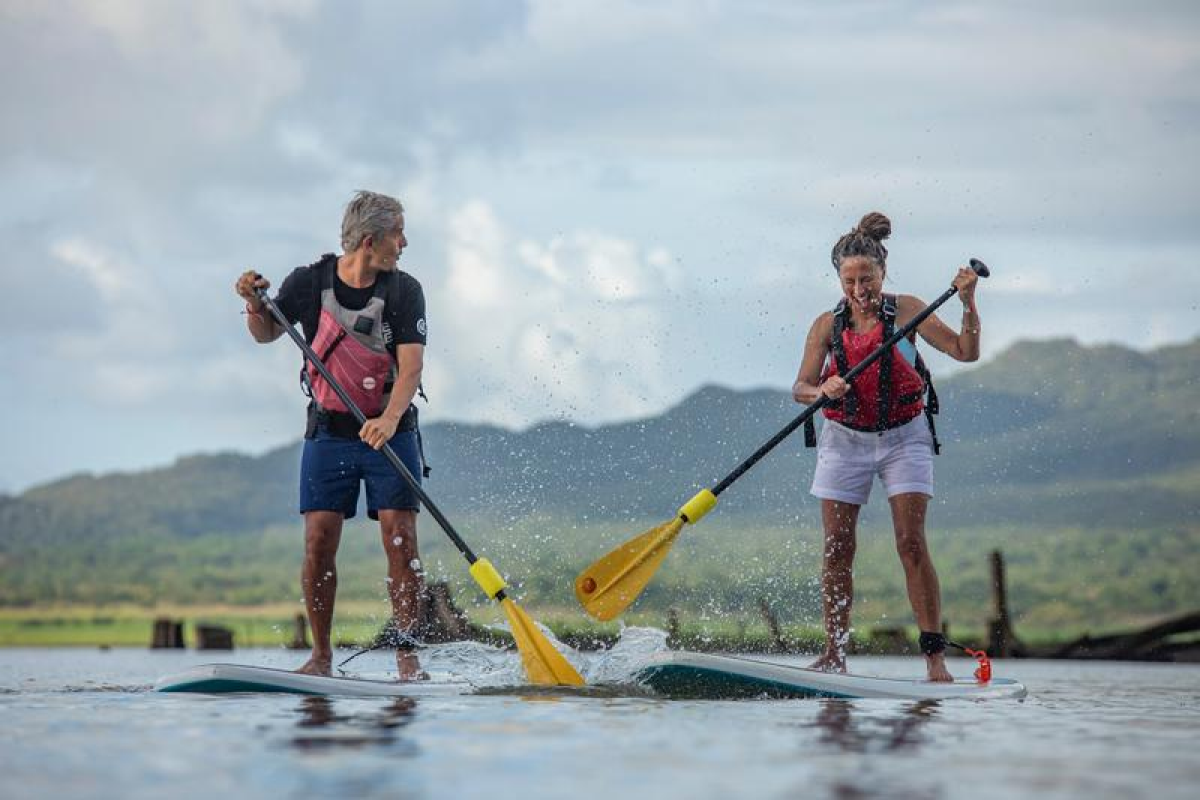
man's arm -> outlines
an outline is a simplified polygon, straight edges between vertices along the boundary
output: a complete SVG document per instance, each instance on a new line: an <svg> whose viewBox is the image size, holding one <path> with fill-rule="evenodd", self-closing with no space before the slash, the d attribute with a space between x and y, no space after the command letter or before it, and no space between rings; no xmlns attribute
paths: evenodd
<svg viewBox="0 0 1200 800"><path fill-rule="evenodd" d="M235 285L235 290L246 302L247 327L253 338L260 343L267 343L277 339L285 332L271 316L257 295L257 289L269 289L269 281L251 269L242 274Z"/></svg>

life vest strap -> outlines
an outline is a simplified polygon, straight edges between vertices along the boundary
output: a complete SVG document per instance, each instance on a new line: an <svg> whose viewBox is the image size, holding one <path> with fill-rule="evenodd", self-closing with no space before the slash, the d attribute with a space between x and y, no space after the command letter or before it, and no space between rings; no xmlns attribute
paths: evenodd
<svg viewBox="0 0 1200 800"><path fill-rule="evenodd" d="M327 364L329 357L345 337L347 334L344 328L339 328L333 339L323 353L317 354L322 364ZM300 379L302 390L310 399L314 398L312 385L307 364L302 364Z"/></svg>
<svg viewBox="0 0 1200 800"><path fill-rule="evenodd" d="M891 415L893 387L892 377L895 347L888 348L879 362L876 427L881 430L886 429ZM880 317L883 328L880 342L887 342L894 333L897 313L896 296L891 294L883 294L881 300Z"/></svg>
<svg viewBox="0 0 1200 800"><path fill-rule="evenodd" d="M878 403L877 424L873 429L862 428L846 422L857 415L857 396L851 391L841 399L826 403L826 408L842 408L845 419L840 423L855 431L880 432L907 424L912 418L891 426L887 424L892 401L891 375L895 348L893 346L879 358ZM919 352L915 352L914 368L924 384L920 391L899 396L895 401L901 406L911 403L925 396L924 412L932 437L934 453L940 455L941 447L933 417L940 412L940 405L931 375ZM830 348L839 375L849 374L850 368L844 342L844 333L848 326L850 308L847 300L843 297L832 312L834 320ZM882 341L887 341L894 334L898 308L897 295L883 294L879 317L883 326ZM804 424L804 444L809 448L818 446L814 420L811 416Z"/></svg>

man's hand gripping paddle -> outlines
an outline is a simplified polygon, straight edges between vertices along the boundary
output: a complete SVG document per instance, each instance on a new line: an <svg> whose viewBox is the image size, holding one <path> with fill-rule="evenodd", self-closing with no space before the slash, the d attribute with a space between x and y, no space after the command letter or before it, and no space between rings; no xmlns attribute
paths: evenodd
<svg viewBox="0 0 1200 800"><path fill-rule="evenodd" d="M384 443L382 452L466 559L472 576L487 595L501 604L508 618L514 639L530 682L539 685L584 685L583 678L546 638L528 614L506 595L506 584L496 568L485 558L477 557L458 534L389 445ZM324 378L361 425L367 421L365 416L307 343L288 321L264 289L257 289L257 295L276 321L303 352L305 357Z"/></svg>
<svg viewBox="0 0 1200 800"><path fill-rule="evenodd" d="M576 596L587 613L600 620L611 620L624 611L639 595L652 578L685 524L695 524L717 504L719 495L723 492L775 447L831 401L823 395L715 486L701 491L679 509L674 519L641 534L608 553L578 575L575 582ZM898 329L877 349L844 376L848 383L869 367L893 346L913 331L959 290L952 286L904 326ZM987 278L991 272L984 263L972 258L969 263L972 270L981 277Z"/></svg>

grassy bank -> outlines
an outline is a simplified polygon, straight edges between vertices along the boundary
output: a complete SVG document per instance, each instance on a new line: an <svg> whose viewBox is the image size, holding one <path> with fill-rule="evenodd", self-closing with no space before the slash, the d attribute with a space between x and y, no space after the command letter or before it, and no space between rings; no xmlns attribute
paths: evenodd
<svg viewBox="0 0 1200 800"><path fill-rule="evenodd" d="M12 556L0 578L0 646L150 646L154 619L164 617L185 623L185 642L194 643L196 624L220 625L233 631L237 647L278 647L291 643L300 602L270 602L278 598L298 598L298 546L293 528L270 528L257 537L206 536L186 541L132 539L110 544L86 557ZM1200 585L1192 579L1200 564L1200 529L1188 526L1144 531L1092 528L938 528L930 529L930 543L943 590L943 614L955 639L980 641L993 604L987 553L998 548L1006 555L1010 607L1019 637L1033 645L1130 630L1200 606ZM669 629L668 614L677 613L680 642L760 651L771 640L758 608L764 601L777 616L785 638L802 644L819 640L821 540L812 526L754 525L721 517L681 537L624 623ZM582 566L655 521L580 524L529 516L480 536L479 550L497 561L511 582L513 598L567 641L614 640L620 628L588 620L574 602L572 580ZM913 626L892 533L877 510L863 521L856 560L854 622L864 648L882 630ZM334 641L368 641L389 616L377 530L357 523L345 537L339 559L339 589ZM456 602L476 625L502 625L503 613L470 582L461 558L436 531L422 533L422 555L430 581L446 581Z"/></svg>
<svg viewBox="0 0 1200 800"><path fill-rule="evenodd" d="M290 637L292 615L300 610L298 576L301 548L294 526L268 528L254 535L211 534L188 539L136 536L63 548L39 548L34 540L20 539L20 547L0 557L0 641L75 640L86 632L63 622L38 626L33 620L54 617L46 608L100 609L92 617L112 618L106 630L87 632L124 642L148 638L121 628L131 609L189 608L184 616L228 625L253 644ZM951 527L933 524L928 535L941 582L944 616L955 629L981 629L993 612L988 552L1002 550L1008 565L1009 604L1019 631L1040 630L1056 636L1076 631L1125 629L1200 606L1200 528L1189 526L1140 530L1087 527ZM718 516L680 538L633 609L663 627L668 609L677 608L684 625L728 621L756 625L760 601L768 602L783 624L810 625L820 620L821 535L808 517L791 525L761 524ZM465 520L478 553L492 558L512 585L512 596L539 616L573 625L581 616L571 583L582 566L661 520L586 523L532 516L500 523ZM881 509L867 507L859 538L855 574L854 621L863 628L907 623L912 616L889 522ZM386 614L383 558L376 528L356 522L347 526L338 562L338 619L346 638L358 637L361 625ZM495 621L499 615L468 578L462 558L427 520L421 532L422 556L430 581L446 581L459 605L480 622ZM14 616L3 609L32 610L32 616Z"/></svg>
<svg viewBox="0 0 1200 800"><path fill-rule="evenodd" d="M152 608L129 606L99 607L66 606L0 609L0 646L85 646L150 647L154 621L162 617L183 622L185 640L189 646L194 646L196 625L218 625L232 630L238 647L283 647L292 641L295 614L303 612L299 607L286 604L251 606L234 606L215 604L199 606L163 606ZM385 609L372 603L346 603L339 610L335 631L335 639L360 640L372 636L384 620Z"/></svg>
<svg viewBox="0 0 1200 800"><path fill-rule="evenodd" d="M197 624L218 625L233 630L236 647L285 647L292 641L295 615L301 611L298 605L285 604L238 606L214 604L193 606L162 606L151 608L120 606L99 608L71 606L0 609L0 647L150 647L154 621L161 617L183 622L186 643L193 648ZM773 638L765 622L758 616L694 618L682 616L674 629L676 646L705 650L767 651L773 648ZM599 623L567 610L529 608L530 612L564 641L583 647L605 646L619 638L621 626L615 623ZM347 647L370 640L385 622L387 610L380 603L348 602L339 604L333 639ZM896 625L868 625L855 628L856 649L865 653L895 649L890 640ZM791 649L815 651L823 640L820 627L809 623L781 624L781 634ZM1077 628L1022 628L1019 632L1027 643L1038 645L1070 641L1087 631ZM655 613L630 614L625 624L672 630L668 616ZM468 616L476 624L492 627L503 623L503 615L497 608L472 608ZM982 639L983 630L971 625L950 630L952 637L969 643ZM902 626L910 637L915 636L914 626Z"/></svg>

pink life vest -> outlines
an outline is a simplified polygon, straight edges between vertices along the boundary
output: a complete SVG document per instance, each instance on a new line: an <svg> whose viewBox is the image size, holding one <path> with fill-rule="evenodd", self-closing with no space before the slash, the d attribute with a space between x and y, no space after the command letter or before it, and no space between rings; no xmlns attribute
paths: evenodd
<svg viewBox="0 0 1200 800"><path fill-rule="evenodd" d="M321 308L317 331L311 346L325 365L366 417L371 418L379 415L385 407L396 376L394 356L387 351L383 330L383 317L389 281L384 273L377 277L374 294L362 310L346 309L338 303L333 286L334 269L322 270ZM345 413L349 411L333 389L310 363L307 367L308 381L314 401L324 410Z"/></svg>

